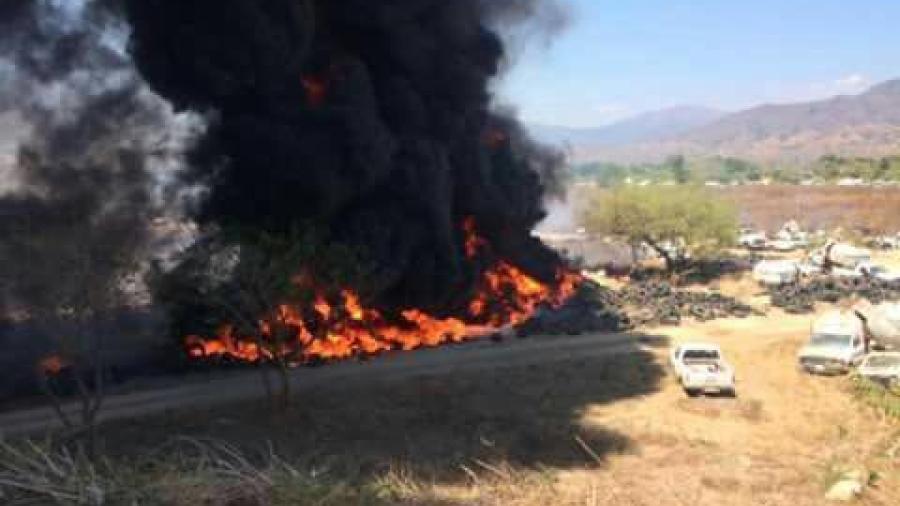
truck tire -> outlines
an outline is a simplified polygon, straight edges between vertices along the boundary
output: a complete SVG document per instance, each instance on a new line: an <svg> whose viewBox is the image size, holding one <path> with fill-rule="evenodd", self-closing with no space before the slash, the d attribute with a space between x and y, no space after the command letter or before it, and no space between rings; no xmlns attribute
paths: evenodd
<svg viewBox="0 0 900 506"><path fill-rule="evenodd" d="M700 395L700 390L698 389L684 387L685 394L689 397L694 398Z"/></svg>

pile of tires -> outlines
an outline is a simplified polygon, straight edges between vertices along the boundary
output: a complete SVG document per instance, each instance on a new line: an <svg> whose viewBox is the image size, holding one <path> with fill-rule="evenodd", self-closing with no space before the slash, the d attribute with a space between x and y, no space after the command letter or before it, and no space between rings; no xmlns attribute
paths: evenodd
<svg viewBox="0 0 900 506"><path fill-rule="evenodd" d="M742 318L755 314L754 308L716 292L702 292L677 289L665 281L648 280L641 282L633 283L613 292L609 296L612 300L611 304L619 308L628 315L628 320L635 324L646 325L676 325L687 318L699 321L708 321L723 318L737 317Z"/></svg>
<svg viewBox="0 0 900 506"><path fill-rule="evenodd" d="M814 312L816 302L833 303L852 298L863 298L875 304L887 301L895 301L900 300L900 281L886 281L875 278L865 278L861 277L851 278L818 277L799 283L770 288L769 293L772 305L781 308L790 313L801 314Z"/></svg>

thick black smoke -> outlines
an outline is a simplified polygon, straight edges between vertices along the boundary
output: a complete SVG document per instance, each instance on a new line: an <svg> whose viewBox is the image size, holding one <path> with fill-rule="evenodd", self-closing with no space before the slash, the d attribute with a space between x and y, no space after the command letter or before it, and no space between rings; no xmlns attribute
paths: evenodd
<svg viewBox="0 0 900 506"><path fill-rule="evenodd" d="M70 0L3 0L0 7L0 125L0 237L0 346L9 352L0 356L0 399L21 394L34 384L34 363L47 353L61 353L68 364L77 364L83 370L100 369L107 358L121 364L157 345L161 333L152 336L154 319L133 307L141 288L134 274L144 268L152 250L154 236L151 225L164 206L162 187L179 164L185 137L181 132L190 123L175 117L169 104L150 90L140 77L125 46L129 29L120 15L109 8L114 2Z"/></svg>
<svg viewBox="0 0 900 506"><path fill-rule="evenodd" d="M183 143L174 133L177 122L170 107L144 84L125 48L127 25L105 2L47 0L11 0L0 6L0 66L4 85L0 101L18 131L1 134L18 138L11 168L1 171L0 189L0 317L8 317L15 307L48 307L50 297L59 299L67 289L75 299L84 291L83 280L75 279L73 265L90 265L94 281L101 285L123 275L121 258L128 257L134 267L147 248L151 234L151 220L159 214L164 176L177 165Z"/></svg>
<svg viewBox="0 0 900 506"><path fill-rule="evenodd" d="M377 264L382 304L444 309L464 295L479 272L465 260L461 223L472 216L497 253L545 280L552 279L559 260L528 234L544 214L542 200L548 185L553 185L558 158L533 146L513 120L492 113L489 85L503 63L504 46L490 23L510 22L530 12L538 2L518 0L218 0L125 0L126 17L132 30L130 49L144 79L178 109L203 113L209 121L207 133L192 154L188 182L209 188L197 217L203 223L283 232L299 223L312 223L328 238L360 248Z"/></svg>

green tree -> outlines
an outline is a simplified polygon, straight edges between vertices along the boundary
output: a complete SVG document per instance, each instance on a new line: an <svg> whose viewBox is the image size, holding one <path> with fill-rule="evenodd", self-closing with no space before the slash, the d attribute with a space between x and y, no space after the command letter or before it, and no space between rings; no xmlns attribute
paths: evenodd
<svg viewBox="0 0 900 506"><path fill-rule="evenodd" d="M684 155L673 155L666 159L665 165L671 170L672 176L676 183L681 184L687 184L690 178L690 173L687 167L686 161Z"/></svg>
<svg viewBox="0 0 900 506"><path fill-rule="evenodd" d="M703 256L733 244L738 226L737 211L732 205L699 186L688 185L671 187L648 186L644 187L621 186L609 192L596 193L582 218L583 225L592 233L610 235L630 244L645 243L659 254L665 262L667 270L671 272L683 266L687 255Z"/></svg>

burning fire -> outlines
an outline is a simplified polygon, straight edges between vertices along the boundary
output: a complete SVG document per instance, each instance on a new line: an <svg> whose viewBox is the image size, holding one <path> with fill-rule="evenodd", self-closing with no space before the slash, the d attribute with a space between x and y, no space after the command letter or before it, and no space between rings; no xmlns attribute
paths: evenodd
<svg viewBox="0 0 900 506"><path fill-rule="evenodd" d="M492 149L497 149L504 145L509 139L508 133L498 128L492 128L485 131L482 135L482 143Z"/></svg>
<svg viewBox="0 0 900 506"><path fill-rule="evenodd" d="M316 75L305 75L301 78L301 82L306 92L307 102L310 107L317 108L324 104L328 94L328 79L324 77Z"/></svg>
<svg viewBox="0 0 900 506"><path fill-rule="evenodd" d="M64 358L59 355L53 354L40 359L37 365L38 371L44 376L49 377L58 375L70 365Z"/></svg>
<svg viewBox="0 0 900 506"><path fill-rule="evenodd" d="M322 293L316 297L311 307L314 318L303 318L300 308L284 305L279 308L279 314L273 318L281 329L287 329L290 338L273 347L266 337L274 334L272 321L259 321L259 336L270 345L261 346L258 340L237 334L232 325L223 325L212 340L190 335L186 340L187 349L193 358L226 357L248 362L271 359L275 347L280 355L297 364L317 360L338 360L360 355L371 355L391 350L409 350L471 340L489 334L505 326L521 324L527 320L544 304L554 307L560 307L576 290L581 278L575 273L560 271L553 286L542 283L505 261L500 261L484 273L477 293L468 305L468 314L463 318L438 318L417 309L402 310L400 321L388 321L380 311L363 306L357 293L348 289L343 290L338 300L328 300ZM464 244L468 258L474 258L489 244L477 234L474 220L470 219L462 224L466 239Z"/></svg>

